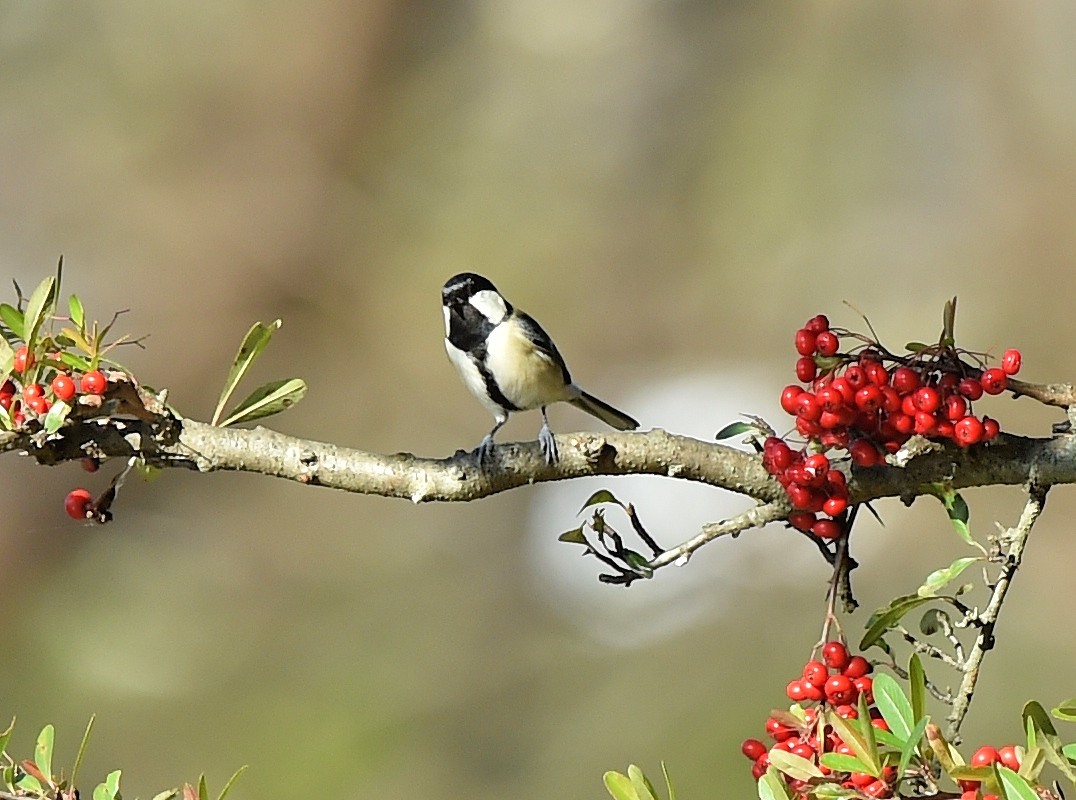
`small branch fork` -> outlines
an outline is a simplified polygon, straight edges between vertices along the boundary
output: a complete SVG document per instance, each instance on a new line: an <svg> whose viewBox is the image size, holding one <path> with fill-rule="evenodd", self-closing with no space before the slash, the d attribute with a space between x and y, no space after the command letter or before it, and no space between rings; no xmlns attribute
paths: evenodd
<svg viewBox="0 0 1076 800"><path fill-rule="evenodd" d="M983 612L968 617L969 624L979 629L977 635L966 657L961 664L962 679L956 693L951 711L947 718L945 735L952 741L956 740L962 722L968 711L984 656L994 646L994 628L1010 585L1020 565L1031 529L1043 511L1048 488L1031 483L1028 488L1028 497L1017 525L1008 529L1001 534L999 543L1002 549L1000 574L991 589L991 593Z"/></svg>

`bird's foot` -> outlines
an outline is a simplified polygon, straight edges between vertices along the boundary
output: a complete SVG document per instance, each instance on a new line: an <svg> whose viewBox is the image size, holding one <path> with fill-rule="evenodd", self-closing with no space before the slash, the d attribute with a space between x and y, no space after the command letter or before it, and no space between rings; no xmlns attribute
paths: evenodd
<svg viewBox="0 0 1076 800"><path fill-rule="evenodd" d="M555 437L547 425L543 424L539 433L539 441L542 452L547 465L554 465L559 459L559 455Z"/></svg>
<svg viewBox="0 0 1076 800"><path fill-rule="evenodd" d="M491 461L495 447L492 434L486 436L475 449L474 454L479 462L480 466L484 466Z"/></svg>

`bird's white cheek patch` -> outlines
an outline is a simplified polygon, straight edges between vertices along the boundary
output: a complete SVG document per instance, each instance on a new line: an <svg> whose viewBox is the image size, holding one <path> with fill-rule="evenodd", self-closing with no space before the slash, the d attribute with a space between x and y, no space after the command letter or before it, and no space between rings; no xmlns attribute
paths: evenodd
<svg viewBox="0 0 1076 800"><path fill-rule="evenodd" d="M496 325L502 321L508 312L503 297L494 291L482 290L471 296L468 302L493 324Z"/></svg>

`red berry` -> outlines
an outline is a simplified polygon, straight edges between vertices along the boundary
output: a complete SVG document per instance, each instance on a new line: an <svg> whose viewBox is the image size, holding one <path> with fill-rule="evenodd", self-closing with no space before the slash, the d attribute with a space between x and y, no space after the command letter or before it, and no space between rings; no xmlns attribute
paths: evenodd
<svg viewBox="0 0 1076 800"><path fill-rule="evenodd" d="M848 451L852 461L856 466L863 467L869 467L877 465L883 460L877 448L872 442L864 438L860 438L850 443L848 447Z"/></svg>
<svg viewBox="0 0 1076 800"><path fill-rule="evenodd" d="M920 386L920 381L919 374L911 368L902 366L893 371L890 377L892 386L901 394L908 394L912 392Z"/></svg>
<svg viewBox="0 0 1076 800"><path fill-rule="evenodd" d="M835 355L839 349L839 337L830 331L826 330L818 333L816 337L816 349L819 355L826 357Z"/></svg>
<svg viewBox="0 0 1076 800"><path fill-rule="evenodd" d="M854 786L862 788L876 780L875 777L868 773L856 772L852 772L849 776L849 780Z"/></svg>
<svg viewBox="0 0 1076 800"><path fill-rule="evenodd" d="M983 390L986 394L995 395L999 394L1007 388L1007 382L1008 376L1000 368L991 368L984 371L980 378Z"/></svg>
<svg viewBox="0 0 1076 800"><path fill-rule="evenodd" d="M880 718L872 718L871 723L872 727L881 730L890 731L889 725L884 719Z"/></svg>
<svg viewBox="0 0 1076 800"><path fill-rule="evenodd" d="M1000 431L999 424L996 420L985 416L982 421L983 425L983 441L990 441L996 437Z"/></svg>
<svg viewBox="0 0 1076 800"><path fill-rule="evenodd" d="M873 696L872 692L873 686L873 680L868 676L864 675L859 677L853 678L852 683L858 693L864 696L868 704L873 702ZM843 674L847 675L847 670Z"/></svg>
<svg viewBox="0 0 1076 800"><path fill-rule="evenodd" d="M47 414L51 405L50 401L46 398L42 396L36 396L26 400L26 406L35 412L34 413L40 416Z"/></svg>
<svg viewBox="0 0 1076 800"><path fill-rule="evenodd" d="M868 662L862 655L851 656L846 665L842 670L843 674L853 679L865 676L871 672L873 668L869 661Z"/></svg>
<svg viewBox="0 0 1076 800"><path fill-rule="evenodd" d="M771 717L766 721L766 730L769 735L777 741L784 741L796 735L796 730Z"/></svg>
<svg viewBox="0 0 1076 800"><path fill-rule="evenodd" d="M804 393L804 389L796 385L788 385L782 391L780 398L780 403L783 410L788 414L795 415L797 410L797 399L800 394Z"/></svg>
<svg viewBox="0 0 1076 800"><path fill-rule="evenodd" d="M791 749L792 753L808 760L813 760L815 753L814 748L809 744L805 742L802 742Z"/></svg>
<svg viewBox="0 0 1076 800"><path fill-rule="evenodd" d="M823 476L827 473L830 468L830 463L828 458L822 453L813 453L804 460L804 467L812 473Z"/></svg>
<svg viewBox="0 0 1076 800"><path fill-rule="evenodd" d="M848 504L847 499L842 497L830 497L824 502L822 511L832 517L839 516L847 508Z"/></svg>
<svg viewBox="0 0 1076 800"><path fill-rule="evenodd" d="M80 488L76 488L69 493L65 500L65 509L67 514L74 519L79 520L83 520L87 519L92 503L92 496L86 489Z"/></svg>
<svg viewBox="0 0 1076 800"><path fill-rule="evenodd" d="M1020 757L1016 747L1012 745L1007 745L998 749L998 760L1005 766L1015 771L1019 771L1022 759Z"/></svg>
<svg viewBox="0 0 1076 800"><path fill-rule="evenodd" d="M962 396L958 394L951 394L945 398L944 405L945 414L947 419L954 422L963 418L967 413L968 404L966 399Z"/></svg>
<svg viewBox="0 0 1076 800"><path fill-rule="evenodd" d="M1022 364L1022 357L1021 352L1017 349L1009 349L1003 354L1001 362L1001 369L1005 374L1010 376L1018 373Z"/></svg>
<svg viewBox="0 0 1076 800"><path fill-rule="evenodd" d="M83 394L100 395L104 394L107 385L107 381L104 375L98 370L94 370L84 374L81 379L81 390Z"/></svg>
<svg viewBox="0 0 1076 800"><path fill-rule="evenodd" d="M915 415L915 420L914 431L919 434L925 434L930 432L935 428L937 421L932 413L924 411L918 411Z"/></svg>
<svg viewBox="0 0 1076 800"><path fill-rule="evenodd" d="M836 539L842 534L842 528L840 524L834 520L826 519L820 519L815 522L811 529L812 533L819 538L824 539Z"/></svg>
<svg viewBox="0 0 1076 800"><path fill-rule="evenodd" d="M862 789L863 793L868 797L875 798L886 798L891 796L891 788L884 780L878 779L873 781Z"/></svg>
<svg viewBox="0 0 1076 800"><path fill-rule="evenodd" d="M913 395L915 407L918 411L926 412L931 414L939 408L940 403L940 399L936 390L932 387L920 387Z"/></svg>
<svg viewBox="0 0 1076 800"><path fill-rule="evenodd" d="M957 421L954 425L953 437L958 444L962 446L970 446L982 441L984 432L984 425L978 418L969 415Z"/></svg>
<svg viewBox="0 0 1076 800"><path fill-rule="evenodd" d="M824 691L828 702L832 705L837 705L850 704L854 702L857 696L857 692L851 679L846 676L841 674L829 676L824 687Z"/></svg>
<svg viewBox="0 0 1076 800"><path fill-rule="evenodd" d="M839 670L843 670L849 664L849 655L847 649L844 644L838 641L831 641L824 644L822 650L822 660L828 667Z"/></svg>
<svg viewBox="0 0 1076 800"><path fill-rule="evenodd" d="M40 383L32 383L24 386L23 391L23 396L24 400L29 401L35 398L41 398L44 394L44 389Z"/></svg>
<svg viewBox="0 0 1076 800"><path fill-rule="evenodd" d="M819 389L816 394L816 398L824 410L835 414L845 407L843 395L840 390L831 385Z"/></svg>
<svg viewBox="0 0 1076 800"><path fill-rule="evenodd" d="M834 712L840 717L846 719L854 719L858 717L858 709L848 704L843 704L835 707Z"/></svg>
<svg viewBox="0 0 1076 800"><path fill-rule="evenodd" d="M64 401L71 399L76 392L76 387L74 382L69 376L62 374L58 374L52 381L51 386L53 393L57 399Z"/></svg>
<svg viewBox="0 0 1076 800"><path fill-rule="evenodd" d="M815 686L820 688L824 686L829 676L828 670L825 664L816 660L812 660L805 664L802 677L805 681Z"/></svg>
<svg viewBox="0 0 1076 800"><path fill-rule="evenodd" d="M975 401L981 398L983 394L983 386L979 379L969 377L960 381L958 385L958 390L960 394L972 401Z"/></svg>
<svg viewBox="0 0 1076 800"><path fill-rule="evenodd" d="M807 322L804 327L807 330L816 333L820 333L829 330L829 320L824 314L818 314Z"/></svg>
<svg viewBox="0 0 1076 800"><path fill-rule="evenodd" d="M91 456L87 456L82 458L80 462L82 467L86 472L91 473L98 471L100 467L100 461L96 458Z"/></svg>
<svg viewBox="0 0 1076 800"><path fill-rule="evenodd" d="M853 390L858 390L870 382L865 371L859 365L852 365L845 370L844 377Z"/></svg>
<svg viewBox="0 0 1076 800"><path fill-rule="evenodd" d="M971 766L976 767L988 766L1000 760L999 751L991 746L987 745L979 748L972 756L969 762Z"/></svg>
<svg viewBox="0 0 1076 800"><path fill-rule="evenodd" d="M758 758L767 753L767 748L759 739L748 738L741 744L741 752L752 761L756 761Z"/></svg>
<svg viewBox="0 0 1076 800"><path fill-rule="evenodd" d="M875 384L871 383L856 391L855 400L856 406L860 411L871 412L877 411L882 405L884 400L884 396L879 387Z"/></svg>
<svg viewBox="0 0 1076 800"><path fill-rule="evenodd" d="M811 512L801 511L795 511L789 515L788 520L789 524L794 528L801 531L806 532L810 531L816 520L815 514Z"/></svg>
<svg viewBox="0 0 1076 800"><path fill-rule="evenodd" d="M32 367L36 360L34 355L25 345L20 347L14 352L13 367L13 371L19 373L23 373Z"/></svg>
<svg viewBox="0 0 1076 800"><path fill-rule="evenodd" d="M795 370L797 379L805 383L812 381L817 375L817 366L812 356L802 356L796 361Z"/></svg>
<svg viewBox="0 0 1076 800"><path fill-rule="evenodd" d="M810 356L814 354L816 350L816 333L808 330L804 327L796 331L795 338L795 350L802 356Z"/></svg>
<svg viewBox="0 0 1076 800"><path fill-rule="evenodd" d="M889 380L889 373L880 362L872 360L867 360L862 365L869 381L874 385L880 387L888 384Z"/></svg>
<svg viewBox="0 0 1076 800"><path fill-rule="evenodd" d="M796 415L801 418L810 422L815 422L821 417L822 409L815 395L810 392L804 391L796 398Z"/></svg>

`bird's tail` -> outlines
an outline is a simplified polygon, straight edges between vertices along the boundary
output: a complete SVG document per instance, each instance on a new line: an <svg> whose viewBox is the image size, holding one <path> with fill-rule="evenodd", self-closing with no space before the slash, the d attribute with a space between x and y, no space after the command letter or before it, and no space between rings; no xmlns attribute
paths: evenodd
<svg viewBox="0 0 1076 800"><path fill-rule="evenodd" d="M633 430L638 428L639 424L636 420L599 399L580 389L578 395L570 398L568 402L580 409L596 417L617 430Z"/></svg>

